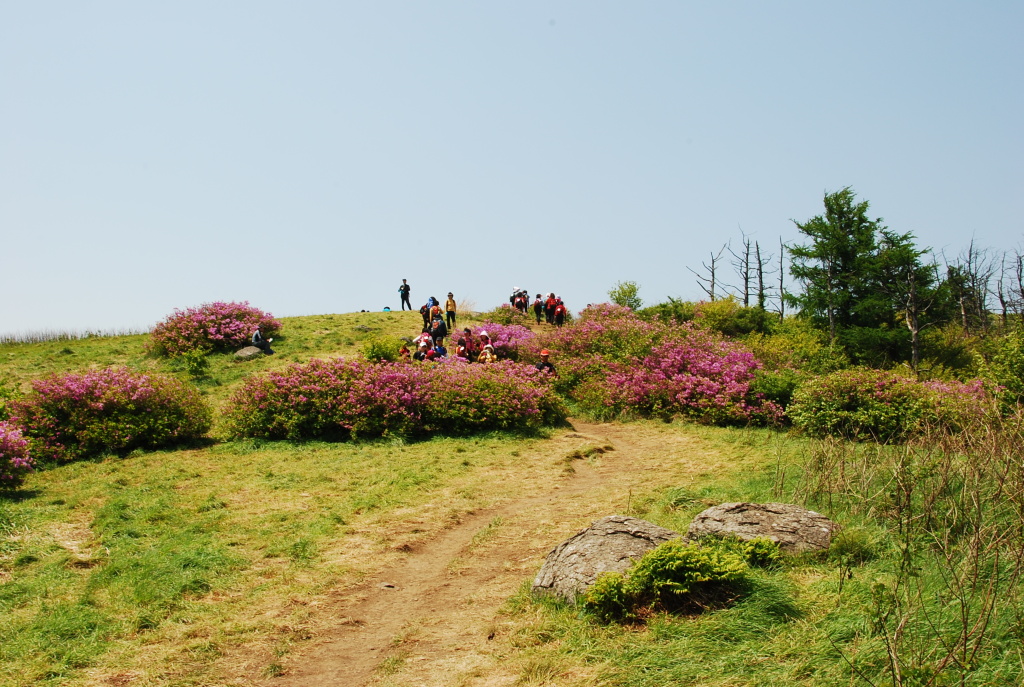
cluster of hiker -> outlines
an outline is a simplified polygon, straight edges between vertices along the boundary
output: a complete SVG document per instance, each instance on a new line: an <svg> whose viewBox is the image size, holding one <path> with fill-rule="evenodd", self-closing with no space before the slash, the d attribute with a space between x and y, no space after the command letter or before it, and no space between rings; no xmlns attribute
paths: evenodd
<svg viewBox="0 0 1024 687"><path fill-rule="evenodd" d="M422 361L428 361L448 357L449 353L443 342L449 334L455 332L457 317L457 306L453 293L449 292L443 307L435 297L431 296L419 310L423 321L423 328L419 335L400 348L399 353L400 358ZM464 328L456 341L454 355L469 362L487 363L498 361L498 356L488 333L484 330L475 335L469 328ZM548 321L553 324L563 324L565 317L565 307L560 298L551 294L552 307ZM529 293L516 287L509 302L516 308L526 312ZM541 362L536 364L537 369L552 374L556 373L554 365L549 360L550 352L546 349L541 351ZM403 311L412 308L409 297L411 288L404 278L398 290L401 297ZM541 301L541 295L537 294L535 309L538 325L547 305Z"/></svg>
<svg viewBox="0 0 1024 687"><path fill-rule="evenodd" d="M532 302L532 307L538 326L543 316L545 323L561 327L565 321L567 310L560 296L551 292L545 297L538 292ZM516 286L513 290L509 300L512 307L528 316L531 305L529 291Z"/></svg>

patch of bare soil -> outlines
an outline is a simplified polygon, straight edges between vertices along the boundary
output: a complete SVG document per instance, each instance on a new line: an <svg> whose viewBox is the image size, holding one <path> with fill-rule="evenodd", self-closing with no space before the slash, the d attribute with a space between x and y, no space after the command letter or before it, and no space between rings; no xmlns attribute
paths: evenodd
<svg viewBox="0 0 1024 687"><path fill-rule="evenodd" d="M458 524L412 546L396 564L364 579L358 586L350 588L318 611L336 618L330 629L308 645L296 648L283 664L283 675L261 679L266 687L356 686L394 684L423 686L460 685L480 687L515 684L518 668L501 660L502 604L518 591L524 580L531 580L552 548L599 517L626 512L632 495L692 481L699 473L715 470L716 456L691 434L649 425L591 424L574 421L574 429L554 437L570 454L573 447L610 446L615 449L568 462L568 479L548 481L529 494L462 518Z"/></svg>

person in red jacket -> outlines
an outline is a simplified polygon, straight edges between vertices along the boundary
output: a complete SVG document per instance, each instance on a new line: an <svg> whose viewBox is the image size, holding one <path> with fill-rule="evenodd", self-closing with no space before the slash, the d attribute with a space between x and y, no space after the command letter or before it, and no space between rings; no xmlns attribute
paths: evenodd
<svg viewBox="0 0 1024 687"><path fill-rule="evenodd" d="M545 302L545 312L546 322L549 324L554 324L554 311L557 304L557 300L553 292L548 294L548 297Z"/></svg>
<svg viewBox="0 0 1024 687"><path fill-rule="evenodd" d="M554 324L559 327L563 326L567 310L564 305L563 301L558 297L553 315L554 319Z"/></svg>

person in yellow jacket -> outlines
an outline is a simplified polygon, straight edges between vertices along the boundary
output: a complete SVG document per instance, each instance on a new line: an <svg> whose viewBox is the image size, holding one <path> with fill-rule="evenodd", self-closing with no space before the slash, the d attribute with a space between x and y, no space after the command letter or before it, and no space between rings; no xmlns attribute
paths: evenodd
<svg viewBox="0 0 1024 687"><path fill-rule="evenodd" d="M494 352L493 346L489 344L486 344L476 360L481 363L485 363L496 362L498 359Z"/></svg>
<svg viewBox="0 0 1024 687"><path fill-rule="evenodd" d="M447 327L449 331L454 331L456 319L456 302L451 291L447 295L445 306Z"/></svg>

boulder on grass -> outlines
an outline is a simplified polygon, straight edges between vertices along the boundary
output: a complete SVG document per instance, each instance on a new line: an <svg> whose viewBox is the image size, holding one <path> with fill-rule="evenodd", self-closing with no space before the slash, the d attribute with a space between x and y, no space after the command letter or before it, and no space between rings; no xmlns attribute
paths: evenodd
<svg viewBox="0 0 1024 687"><path fill-rule="evenodd" d="M796 553L828 549L832 534L838 527L834 522L819 513L791 504L769 503L761 504L740 502L722 504L707 509L696 516L689 527L687 535L689 539L698 539L708 536L726 537L731 535L744 540L749 540L761 537L770 539L778 544L781 550L787 553Z"/></svg>
<svg viewBox="0 0 1024 687"><path fill-rule="evenodd" d="M607 571L622 572L629 568L633 561L660 544L669 540L679 538L680 534L641 519L625 516L615 515L602 518L562 543L549 553L544 564L534 580L532 589L534 593L551 593L572 601L592 584L599 574Z"/></svg>
<svg viewBox="0 0 1024 687"><path fill-rule="evenodd" d="M235 358L245 360L264 355L264 353L261 349L254 346L248 346L243 348L235 353Z"/></svg>

